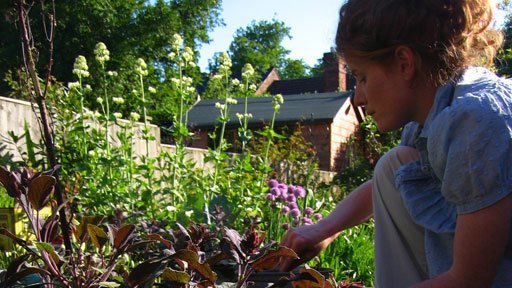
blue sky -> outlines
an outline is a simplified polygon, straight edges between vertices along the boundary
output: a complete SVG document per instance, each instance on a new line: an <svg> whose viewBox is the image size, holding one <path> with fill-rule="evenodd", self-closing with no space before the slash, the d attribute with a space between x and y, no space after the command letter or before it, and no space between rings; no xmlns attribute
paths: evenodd
<svg viewBox="0 0 512 288"><path fill-rule="evenodd" d="M324 52L328 52L333 45L338 17L338 11L344 1L340 0L222 0L222 12L221 16L227 26L217 28L210 34L213 41L209 44L203 44L200 53L199 65L204 72L210 60L215 52L227 51L237 29L247 27L253 21L270 20L274 18L285 23L291 30L292 39L287 39L283 42L283 46L290 51L289 57L295 59L302 59L309 65L314 65L322 56Z"/></svg>
<svg viewBox="0 0 512 288"><path fill-rule="evenodd" d="M204 44L200 50L199 65L202 71L206 71L209 59L217 52L227 51L237 29L247 27L252 21L269 20L276 19L284 22L291 30L292 39L287 39L283 42L283 46L290 51L289 57L293 59L302 59L310 66L315 65L320 58L333 47L338 17L338 11L344 1L340 0L222 0L222 17L226 25L215 29L210 35L213 40L210 44ZM495 15L498 27L503 21L503 11L496 11Z"/></svg>

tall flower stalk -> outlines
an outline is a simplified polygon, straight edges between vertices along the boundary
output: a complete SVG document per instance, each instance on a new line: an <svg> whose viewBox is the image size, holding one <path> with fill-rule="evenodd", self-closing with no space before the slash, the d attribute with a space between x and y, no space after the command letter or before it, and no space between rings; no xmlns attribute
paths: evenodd
<svg viewBox="0 0 512 288"><path fill-rule="evenodd" d="M176 158L173 165L171 166L172 186L176 191L174 191L180 195L179 180L180 175L179 170L179 165L183 163L185 154L184 142L189 133L187 128L188 114L186 111L187 102L196 92L193 86L193 79L185 75L185 72L188 67L195 67L194 56L193 50L189 47L183 47L183 38L178 34L174 34L171 41L171 48L172 50L168 55L169 60L176 62L177 66L177 78L172 78L171 81L177 92L180 101L178 117L174 119L175 128L174 133L176 152Z"/></svg>
<svg viewBox="0 0 512 288"><path fill-rule="evenodd" d="M106 158L110 161L107 161L107 175L110 183L112 183L112 168L110 164L111 151L110 142L110 130L109 132L110 124L110 103L108 95L107 90L106 67L106 63L110 58L110 53L106 46L102 41L96 44L94 51L95 58L100 65L101 69L103 100L100 104L104 110L105 118L105 136Z"/></svg>
<svg viewBox="0 0 512 288"><path fill-rule="evenodd" d="M251 138L251 133L248 127L248 119L252 118L252 114L248 113L248 97L250 93L255 91L255 84L250 84L254 77L254 73L255 73L254 69L251 64L247 63L249 64L245 64L242 70L243 89L244 95L244 115L236 115L241 121L241 127L240 136L242 143L242 154L244 155L246 151L246 147L247 143Z"/></svg>
<svg viewBox="0 0 512 288"><path fill-rule="evenodd" d="M105 44L101 42L96 44L94 51L95 57L99 64L102 70L102 82L103 97L104 101L103 102L105 106L105 138L107 154L107 157L110 157L110 151L109 126L110 108L107 90L107 83L105 70L105 66L106 62L110 59L110 53Z"/></svg>
<svg viewBox="0 0 512 288"><path fill-rule="evenodd" d="M135 71L138 76L140 92L141 97L144 123L143 132L143 138L145 141L146 154L143 158L143 162L149 172L146 176L148 181L146 189L143 193L143 202L149 202L149 212L154 219L156 211L155 200L152 194L153 177L152 172L150 168L150 157L149 142L151 139L150 129L147 111L145 95L144 77L148 75L147 64L142 58L138 58L135 64Z"/></svg>
<svg viewBox="0 0 512 288"><path fill-rule="evenodd" d="M218 70L218 74L214 76L214 80L220 80L221 84L224 88L225 101L224 104L217 102L214 106L220 110L220 116L218 119L221 124L221 130L218 139L218 145L214 152L214 166L213 181L211 189L207 190L207 193L204 193L204 211L206 215L208 224L211 224L211 219L209 211L209 205L213 198L214 194L219 192L218 182L219 170L222 168L220 164L222 160L222 155L227 147L227 143L225 143L225 136L226 126L230 119L229 116L229 105L237 104L237 100L230 97L229 92L229 87L232 63L230 57L226 52L222 52L219 57L219 61L220 65Z"/></svg>
<svg viewBox="0 0 512 288"><path fill-rule="evenodd" d="M78 77L78 83L69 83L69 89L73 89L78 93L80 102L80 118L83 134L84 138L86 134L86 129L84 113L85 113L84 100L84 92L82 80L90 76L88 69L87 61L85 57L80 54L75 60L73 67L73 73ZM87 139L83 139L82 143L83 155L85 161L87 159L88 151L88 143Z"/></svg>
<svg viewBox="0 0 512 288"><path fill-rule="evenodd" d="M281 106L284 102L282 94L278 94L273 97L272 105L273 111L273 113L267 136L268 136L268 140L267 145L265 150L264 161L264 165L268 167L268 156L270 147L273 142L274 134L275 134L274 129L275 120L276 116L280 109L280 104Z"/></svg>

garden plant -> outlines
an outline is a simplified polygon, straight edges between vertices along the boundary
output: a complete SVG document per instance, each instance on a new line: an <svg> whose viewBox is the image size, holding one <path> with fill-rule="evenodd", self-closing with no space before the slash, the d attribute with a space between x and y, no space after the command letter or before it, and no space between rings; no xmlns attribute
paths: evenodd
<svg viewBox="0 0 512 288"><path fill-rule="evenodd" d="M157 92L158 86L145 80L157 68L138 58L131 71L110 71L110 51L102 41L95 46L93 60L80 55L76 58L72 72L76 81L62 84L51 77L51 69L42 81L36 71L35 60L27 61L28 84L20 88L33 97L41 109L37 115L43 120L41 144L33 140L28 128L23 135L10 134L10 141L17 144L21 161L12 162L9 154L2 153L0 175L2 203L18 205L25 213L34 238L23 239L4 228L0 233L14 241L16 247L8 258L0 259L1 268L0 287L21 287L29 276L38 275L34 281L53 287L168 287L215 286L219 278L215 270L221 263L234 262L236 288L250 285L251 274L273 268L280 257L297 257L293 251L277 245L285 230L297 225L309 225L330 211L342 195L331 186L319 183L314 174L314 152L308 143L296 133L277 132L273 122L283 103L282 95L274 95L272 104L273 116L265 129L257 133L249 130L248 121L252 116L247 100L255 91L255 70L249 63L244 66L240 79L232 78L230 57L227 53L220 54L218 70L211 74L209 89L219 95L217 130L209 135L215 145L206 152L205 160L213 169L197 169L195 163L188 157L186 145L193 136L187 127L187 110L198 100L189 73L195 64L193 50L185 46L181 35L170 36L168 59L173 64L170 69L172 91L179 99L171 126L166 128L174 144L174 149L155 149L157 137L148 112L151 108L148 99ZM372 285L372 225L371 221L367 226L346 231L331 247L299 272L276 284L283 285L292 281L315 287L359 287L348 278ZM239 120L238 143L229 143L226 139L226 126L232 116L229 108L240 101L244 102L245 112L234 116ZM118 94L111 87L117 85L117 77L124 73L123 79L132 79L133 86L130 93ZM326 266L333 269L333 277L326 280L311 267ZM350 177L359 181L366 177L365 171L356 171ZM45 207L51 207L52 214L45 218L38 212ZM89 65L100 67L98 75L90 74ZM25 41L26 55L32 55L31 42ZM21 34L30 33L25 19ZM137 142L143 149L138 152L133 148ZM126 103L135 108L127 111ZM20 3L20 11L28 12ZM86 100L95 97L94 104ZM238 153L227 153L236 148Z"/></svg>

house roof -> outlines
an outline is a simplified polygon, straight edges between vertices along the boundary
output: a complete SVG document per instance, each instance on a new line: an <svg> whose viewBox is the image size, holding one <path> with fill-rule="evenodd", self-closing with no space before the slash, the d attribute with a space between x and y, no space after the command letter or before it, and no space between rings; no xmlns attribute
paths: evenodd
<svg viewBox="0 0 512 288"><path fill-rule="evenodd" d="M279 94L286 95L292 94L311 93L320 93L324 92L324 77L314 77L312 78L293 79L285 80L276 80L268 87L267 92L273 95Z"/></svg>
<svg viewBox="0 0 512 288"><path fill-rule="evenodd" d="M346 101L350 101L349 97L351 93L347 92L342 93L338 92L332 92L330 93L298 94L292 95L283 95L284 102L276 116L275 123L280 124L295 123L299 121L316 122L331 122ZM215 107L215 102L224 103L224 100L214 99L209 99L200 101L189 110L188 117L188 126L194 128L206 128L213 127L218 121L217 119L220 115L219 109ZM257 97L255 98L248 98L248 113L252 114L253 118L249 119L249 125L254 126L258 126L270 122L273 114L272 101L273 97ZM229 105L229 115L230 119L227 125L232 126L239 126L239 121L235 113L244 114L244 98L239 98L236 105Z"/></svg>

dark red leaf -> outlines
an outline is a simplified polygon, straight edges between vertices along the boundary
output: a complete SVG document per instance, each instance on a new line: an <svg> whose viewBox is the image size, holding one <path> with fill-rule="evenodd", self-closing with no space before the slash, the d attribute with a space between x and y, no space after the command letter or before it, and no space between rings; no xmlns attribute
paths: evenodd
<svg viewBox="0 0 512 288"><path fill-rule="evenodd" d="M170 256L172 258L181 260L187 262L191 268L198 272L207 280L214 282L217 278L216 272L213 272L208 264L199 262L198 256L195 252L188 250L183 249Z"/></svg>
<svg viewBox="0 0 512 288"><path fill-rule="evenodd" d="M160 258L156 258L154 259L150 259L140 264L133 269L129 275L127 280L127 284L131 287L137 287L151 281L160 275L163 271L167 264L167 260Z"/></svg>
<svg viewBox="0 0 512 288"><path fill-rule="evenodd" d="M2 283L3 287L12 287L16 282L29 275L34 274L41 274L51 275L48 271L40 268L34 267L28 267L12 275Z"/></svg>
<svg viewBox="0 0 512 288"><path fill-rule="evenodd" d="M293 250L283 246L281 246L276 250L271 250L263 256L254 261L251 266L257 271L260 271L272 269L278 264L281 258L287 258L298 259L298 256Z"/></svg>
<svg viewBox="0 0 512 288"><path fill-rule="evenodd" d="M42 175L38 177L31 180L28 189L28 199L33 208L39 211L47 205L50 199L50 197L54 189L56 183L56 179L52 176Z"/></svg>
<svg viewBox="0 0 512 288"><path fill-rule="evenodd" d="M59 218L56 217L52 218L48 218L43 225L41 229L41 241L49 243L53 242L58 235L59 233L59 224L58 219Z"/></svg>
<svg viewBox="0 0 512 288"><path fill-rule="evenodd" d="M119 228L114 238L114 240L113 244L115 249L121 250L127 245L130 240L134 238L135 227L136 226L132 224L128 224Z"/></svg>
<svg viewBox="0 0 512 288"><path fill-rule="evenodd" d="M170 249L173 248L172 242L163 238L161 235L157 234L151 234L147 235L147 237L152 240L157 241L161 243L166 246L166 247Z"/></svg>
<svg viewBox="0 0 512 288"><path fill-rule="evenodd" d="M20 270L23 264L26 264L26 262L30 256L31 255L26 254L12 260L8 267L6 271L6 278L10 277L10 275L12 275Z"/></svg>
<svg viewBox="0 0 512 288"><path fill-rule="evenodd" d="M4 167L0 166L0 182L5 189L6 189L9 196L14 197L19 197L21 193L18 188L19 182L17 184L17 179L7 170Z"/></svg>

